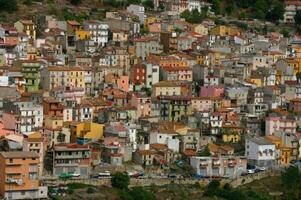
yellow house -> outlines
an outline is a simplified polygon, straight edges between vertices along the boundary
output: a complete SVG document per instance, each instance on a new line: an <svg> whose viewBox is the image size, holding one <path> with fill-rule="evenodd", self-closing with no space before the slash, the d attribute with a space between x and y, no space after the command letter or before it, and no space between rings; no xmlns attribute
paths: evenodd
<svg viewBox="0 0 301 200"><path fill-rule="evenodd" d="M225 36L231 36L240 35L240 29L236 27L220 25L221 26L217 26L211 29L210 33L212 34L210 35Z"/></svg>
<svg viewBox="0 0 301 200"><path fill-rule="evenodd" d="M258 87L262 87L262 80L259 78L250 78L249 81L254 84Z"/></svg>
<svg viewBox="0 0 301 200"><path fill-rule="evenodd" d="M85 30L77 30L75 34L76 36L76 40L86 40L90 39L90 32Z"/></svg>
<svg viewBox="0 0 301 200"><path fill-rule="evenodd" d="M291 158L291 148L284 146L283 146L281 138L276 136L270 135L271 136L266 136L265 138L275 144L276 149L278 150L280 154L278 159L278 163L283 165L287 165L290 164Z"/></svg>
<svg viewBox="0 0 301 200"><path fill-rule="evenodd" d="M144 28L148 29L150 24L160 22L160 20L156 17L147 17L146 19L145 17L144 24Z"/></svg>
<svg viewBox="0 0 301 200"><path fill-rule="evenodd" d="M238 127L234 126L232 126L226 125L228 126L223 126L221 131L223 140L223 142L230 143L236 143L240 141L241 139L241 135L242 129Z"/></svg>
<svg viewBox="0 0 301 200"><path fill-rule="evenodd" d="M207 35L208 35L208 28L202 24L199 24L195 25L193 29L195 30L193 31L199 34L204 36Z"/></svg>
<svg viewBox="0 0 301 200"><path fill-rule="evenodd" d="M298 72L301 72L301 58L288 58L286 59L288 66L289 66L294 68L294 72L295 76Z"/></svg>
<svg viewBox="0 0 301 200"><path fill-rule="evenodd" d="M46 128L52 130L58 130L62 128L63 126L63 118L61 117L46 116L45 121L44 119L45 127Z"/></svg>
<svg viewBox="0 0 301 200"><path fill-rule="evenodd" d="M70 128L71 137L71 141L74 142L76 142L77 138L94 139L99 140L103 138L104 126L106 125L96 123L92 123L92 122L87 121L85 122L66 122L64 126Z"/></svg>

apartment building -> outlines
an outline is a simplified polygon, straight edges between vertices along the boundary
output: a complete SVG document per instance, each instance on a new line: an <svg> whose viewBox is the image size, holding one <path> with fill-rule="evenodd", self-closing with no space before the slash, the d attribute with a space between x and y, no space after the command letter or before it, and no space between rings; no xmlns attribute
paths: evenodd
<svg viewBox="0 0 301 200"><path fill-rule="evenodd" d="M26 34L30 40L35 40L36 38L36 27L32 20L21 20L17 21L14 25L14 26L17 30L19 32L26 33Z"/></svg>
<svg viewBox="0 0 301 200"><path fill-rule="evenodd" d="M275 135L273 134L277 131L281 131L287 133L296 133L297 123L296 125L296 120L292 119L289 119L285 117L271 116L266 118L265 133L265 135Z"/></svg>
<svg viewBox="0 0 301 200"><path fill-rule="evenodd" d="M93 42L102 47L106 46L106 45L108 42L108 31L109 27L107 23L95 20L89 20L83 22L83 26L84 30L86 30L90 32L90 38Z"/></svg>
<svg viewBox="0 0 301 200"><path fill-rule="evenodd" d="M245 147L245 154L249 162L258 166L266 166L270 167L276 163L276 148L275 144L270 141L260 137L253 137L255 138L248 137L250 138L246 138Z"/></svg>
<svg viewBox="0 0 301 200"><path fill-rule="evenodd" d="M39 170L40 167L39 156L36 152L22 151L18 151L16 152L0 152L0 182L1 180L0 189L0 195L5 198L10 200L11 199L47 199L48 188L45 186L41 186L39 178L40 177Z"/></svg>
<svg viewBox="0 0 301 200"><path fill-rule="evenodd" d="M81 88L85 89L85 72L82 68L78 67L67 67L69 66L59 67L56 66L52 67L46 67L41 70L41 78L42 76L41 82L41 86L42 88L47 90L51 90L55 88L63 86L64 87L68 86L71 87L77 88Z"/></svg>
<svg viewBox="0 0 301 200"><path fill-rule="evenodd" d="M295 0L297 1L285 1L285 10L284 17L283 21L286 23L294 23L294 18L296 14L297 11L301 10L301 1L299 0Z"/></svg>
<svg viewBox="0 0 301 200"><path fill-rule="evenodd" d="M191 166L195 169L198 175L205 176L222 176L234 178L240 175L244 172L246 172L247 165L247 161L246 157L232 156L224 156L204 157L194 156L190 158L190 162Z"/></svg>
<svg viewBox="0 0 301 200"><path fill-rule="evenodd" d="M53 174L54 176L58 176L63 173L77 173L84 177L89 175L90 173L91 159L91 151L87 145L80 145L78 144L72 143L70 144L59 144L54 146L53 151Z"/></svg>

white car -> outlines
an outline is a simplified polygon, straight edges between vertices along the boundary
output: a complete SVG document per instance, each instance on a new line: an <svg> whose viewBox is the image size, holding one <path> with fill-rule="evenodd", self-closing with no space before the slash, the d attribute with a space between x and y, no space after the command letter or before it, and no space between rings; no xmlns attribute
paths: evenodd
<svg viewBox="0 0 301 200"><path fill-rule="evenodd" d="M264 167L255 166L257 167L255 168L261 171L265 171L267 169Z"/></svg>
<svg viewBox="0 0 301 200"><path fill-rule="evenodd" d="M247 169L247 173L250 174L254 174L255 173L255 169Z"/></svg>
<svg viewBox="0 0 301 200"><path fill-rule="evenodd" d="M73 172L72 177L80 177L80 174L78 173L74 173Z"/></svg>

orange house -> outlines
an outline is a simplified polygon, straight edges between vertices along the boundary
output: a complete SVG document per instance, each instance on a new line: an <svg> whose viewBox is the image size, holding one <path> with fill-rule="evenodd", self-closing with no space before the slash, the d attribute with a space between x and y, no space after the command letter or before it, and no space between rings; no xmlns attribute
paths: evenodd
<svg viewBox="0 0 301 200"><path fill-rule="evenodd" d="M24 151L19 151L15 152L0 152L0 195L8 199L20 199L47 198L47 187L40 187L40 183L39 176L40 178L39 169L39 158L38 154L34 152Z"/></svg>

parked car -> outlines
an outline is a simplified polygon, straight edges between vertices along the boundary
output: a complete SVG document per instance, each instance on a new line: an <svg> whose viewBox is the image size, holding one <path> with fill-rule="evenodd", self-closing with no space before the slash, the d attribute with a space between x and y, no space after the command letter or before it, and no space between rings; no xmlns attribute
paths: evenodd
<svg viewBox="0 0 301 200"><path fill-rule="evenodd" d="M168 174L168 178L175 178L173 179L177 178L177 175L173 173L169 173L171 174Z"/></svg>
<svg viewBox="0 0 301 200"><path fill-rule="evenodd" d="M262 167L256 166L256 169L259 169L261 171L265 171L266 169L266 167Z"/></svg>
<svg viewBox="0 0 301 200"><path fill-rule="evenodd" d="M80 174L78 173L72 173L71 176L74 177L80 177Z"/></svg>

